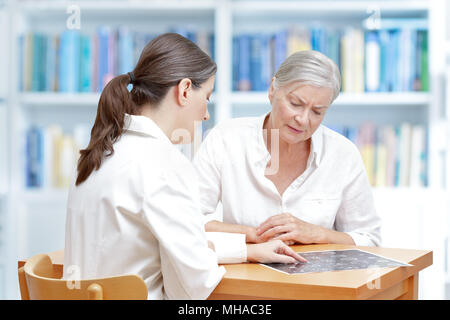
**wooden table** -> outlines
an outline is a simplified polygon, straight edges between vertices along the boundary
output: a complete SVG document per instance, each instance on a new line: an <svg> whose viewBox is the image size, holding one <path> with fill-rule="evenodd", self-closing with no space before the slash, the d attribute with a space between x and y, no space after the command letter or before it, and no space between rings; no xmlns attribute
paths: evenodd
<svg viewBox="0 0 450 320"><path fill-rule="evenodd" d="M224 265L227 271L224 277L208 299L344 299L418 299L418 272L432 264L433 255L432 251L370 247L358 247L346 245L307 245L291 247L297 252L352 249L359 249L414 265L410 267L405 267L370 269L288 275L257 264L246 264ZM62 275L63 251L57 251L49 254L54 264L54 270ZM26 262L23 260L19 262L19 268Z"/></svg>

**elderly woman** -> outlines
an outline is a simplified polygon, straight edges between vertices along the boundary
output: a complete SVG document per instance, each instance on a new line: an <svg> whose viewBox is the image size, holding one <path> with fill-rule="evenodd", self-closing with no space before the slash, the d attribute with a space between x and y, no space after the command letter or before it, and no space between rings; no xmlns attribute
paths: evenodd
<svg viewBox="0 0 450 320"><path fill-rule="evenodd" d="M376 213L369 183L359 151L351 141L321 124L328 109L340 92L340 73L335 63L321 53L314 51L301 51L291 55L282 64L272 80L268 95L273 110L261 117L232 119L218 125L209 133L196 155L194 161L200 180L202 211L206 214L214 213L220 200L223 206L223 221L212 220L205 225L206 231L245 233L247 242L262 242L272 239L279 239L288 244L334 243L367 246L380 246L380 220Z"/></svg>

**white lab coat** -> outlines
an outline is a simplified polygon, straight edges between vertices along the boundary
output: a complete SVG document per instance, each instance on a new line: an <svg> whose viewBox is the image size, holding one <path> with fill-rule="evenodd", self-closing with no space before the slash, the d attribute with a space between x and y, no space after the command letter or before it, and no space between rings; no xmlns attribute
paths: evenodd
<svg viewBox="0 0 450 320"><path fill-rule="evenodd" d="M198 186L194 169L189 161L170 141L156 124L148 117L125 115L125 132L114 145L114 154L104 159L100 169L91 173L87 180L78 186L72 185L68 196L64 264L64 279L85 279L127 274L137 274L143 278L148 288L148 299L205 299L210 295L225 273L225 269L218 266L218 262L241 262L246 260L245 235L212 233L210 239L215 245L216 253L207 246L207 236L204 230L204 217L200 212L198 200Z"/></svg>

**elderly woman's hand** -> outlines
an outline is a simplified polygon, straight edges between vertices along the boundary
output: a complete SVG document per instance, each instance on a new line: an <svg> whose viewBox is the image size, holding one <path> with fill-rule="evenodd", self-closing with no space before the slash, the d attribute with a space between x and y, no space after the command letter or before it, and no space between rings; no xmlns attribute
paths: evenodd
<svg viewBox="0 0 450 320"><path fill-rule="evenodd" d="M273 239L281 240L289 245L296 243L306 244L319 243L323 243L324 233L327 231L322 227L308 223L295 217L289 213L284 213L275 215L269 218L258 227L256 235L260 240L267 241Z"/></svg>

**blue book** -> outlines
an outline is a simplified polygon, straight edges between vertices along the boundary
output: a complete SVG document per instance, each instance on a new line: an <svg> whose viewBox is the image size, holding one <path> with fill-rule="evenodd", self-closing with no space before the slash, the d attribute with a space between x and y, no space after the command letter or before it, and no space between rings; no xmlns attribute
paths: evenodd
<svg viewBox="0 0 450 320"><path fill-rule="evenodd" d="M118 31L118 74L125 74L132 71L135 65L133 54L133 35L128 28L124 27L120 27Z"/></svg>
<svg viewBox="0 0 450 320"><path fill-rule="evenodd" d="M269 87L271 83L272 76L271 71L271 63L270 40L270 36L266 35L261 35L261 65L260 82L261 89L262 91L266 91Z"/></svg>
<svg viewBox="0 0 450 320"><path fill-rule="evenodd" d="M389 59L388 55L389 47L389 32L386 30L381 30L378 32L378 36L380 47L380 82L379 91L384 92L389 91L389 76L388 78L389 72Z"/></svg>
<svg viewBox="0 0 450 320"><path fill-rule="evenodd" d="M108 27L100 27L97 32L98 34L98 51L97 53L98 57L97 62L98 60L98 67L97 65L98 71L97 70L98 78L98 82L97 87L100 92L103 90L106 77L108 73L109 60L110 58L108 50L109 46L109 42L110 30Z"/></svg>
<svg viewBox="0 0 450 320"><path fill-rule="evenodd" d="M311 34L311 46L312 50L318 51L328 56L327 39L327 34L324 28L320 26L315 26L310 29Z"/></svg>
<svg viewBox="0 0 450 320"><path fill-rule="evenodd" d="M263 91L263 86L261 82L262 63L261 56L261 49L262 45L260 35L254 35L250 37L250 73L251 91Z"/></svg>
<svg viewBox="0 0 450 320"><path fill-rule="evenodd" d="M25 38L24 34L20 34L18 38L18 48L19 62L18 89L20 92L24 91L24 87L23 82L24 81L23 77L25 61L25 55L24 48Z"/></svg>
<svg viewBox="0 0 450 320"><path fill-rule="evenodd" d="M209 36L210 49L211 57L212 60L215 61L215 37L214 33L211 33ZM215 88L214 89L215 91Z"/></svg>
<svg viewBox="0 0 450 320"><path fill-rule="evenodd" d="M398 87L398 91L409 91L409 78L410 78L409 74L410 72L409 68L410 48L410 29L400 29L399 32L399 38L398 63L399 80Z"/></svg>
<svg viewBox="0 0 450 320"><path fill-rule="evenodd" d="M239 62L238 91L248 91L251 89L250 72L250 37L247 35L240 35L239 38Z"/></svg>
<svg viewBox="0 0 450 320"><path fill-rule="evenodd" d="M42 161L43 157L42 151L43 142L42 140L43 138L41 130L33 126L27 130L26 139L26 187L41 187L42 183L43 175L42 177L43 169L43 165Z"/></svg>
<svg viewBox="0 0 450 320"><path fill-rule="evenodd" d="M409 69L408 90L410 91L414 91L416 87L415 85L416 75L417 74L416 70L416 66L417 42L417 31L415 30L411 30L410 35L410 52Z"/></svg>
<svg viewBox="0 0 450 320"><path fill-rule="evenodd" d="M59 69L59 92L77 92L79 83L79 74L80 52L80 36L78 32L73 30L67 30L62 33L60 40Z"/></svg>
<svg viewBox="0 0 450 320"><path fill-rule="evenodd" d="M47 55L48 37L47 35L41 34L39 39L40 45L40 49L39 60L40 58L38 81L39 84L38 91L46 91L47 73L46 67L47 63Z"/></svg>
<svg viewBox="0 0 450 320"><path fill-rule="evenodd" d="M42 61L41 58L41 43L40 39L41 35L39 34L36 33L32 34L32 64L31 85L31 91L39 91L39 87L40 65Z"/></svg>
<svg viewBox="0 0 450 320"><path fill-rule="evenodd" d="M274 37L274 69L275 73L276 73L282 63L286 58L287 52L287 32L288 31L284 30L283 31L277 32Z"/></svg>
<svg viewBox="0 0 450 320"><path fill-rule="evenodd" d="M91 84L92 62L92 54L91 41L90 37L86 35L82 35L80 38L80 74L79 79L80 77L79 90L81 92L91 92Z"/></svg>
<svg viewBox="0 0 450 320"><path fill-rule="evenodd" d="M340 37L340 32L336 30L331 30L328 32L327 43L327 55L331 60L335 62L339 69L341 69L340 54L340 41L341 35Z"/></svg>
<svg viewBox="0 0 450 320"><path fill-rule="evenodd" d="M344 130L344 136L354 143L355 144L356 144L358 135L358 128L356 127L346 127Z"/></svg>
<svg viewBox="0 0 450 320"><path fill-rule="evenodd" d="M239 38L238 36L234 36L232 40L232 89L233 91L237 91L238 89L239 75Z"/></svg>
<svg viewBox="0 0 450 320"><path fill-rule="evenodd" d="M391 34L391 61L392 65L391 74L391 87L393 92L401 91L401 69L399 48L400 46L400 30L394 30Z"/></svg>

